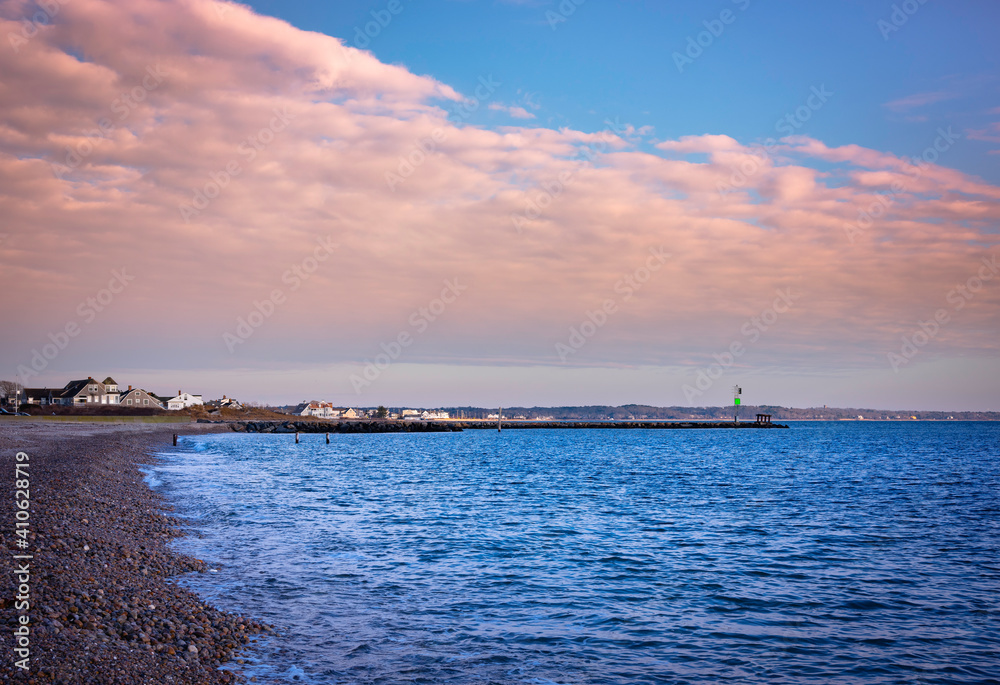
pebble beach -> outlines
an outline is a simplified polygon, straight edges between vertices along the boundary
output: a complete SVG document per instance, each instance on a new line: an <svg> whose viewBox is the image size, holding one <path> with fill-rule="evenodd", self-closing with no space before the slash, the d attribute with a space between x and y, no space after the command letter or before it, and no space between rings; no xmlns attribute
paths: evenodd
<svg viewBox="0 0 1000 685"><path fill-rule="evenodd" d="M4 549L4 579L0 607L5 638L0 682L126 684L214 684L240 681L239 671L219 670L220 665L235 660L237 651L270 628L251 619L219 611L176 583L179 574L208 571L202 561L173 552L168 544L182 533L166 502L148 488L138 467L151 463L153 452L169 445L179 427L145 424L62 423L33 420L0 421L0 457L3 487L1 535ZM15 458L19 452L28 455L30 482L30 525L27 549L18 549L15 531ZM27 670L17 667L12 636L23 613L29 617L30 657ZM30 553L30 609L14 606L19 583L14 555ZM183 432L220 430L218 426L183 425Z"/></svg>

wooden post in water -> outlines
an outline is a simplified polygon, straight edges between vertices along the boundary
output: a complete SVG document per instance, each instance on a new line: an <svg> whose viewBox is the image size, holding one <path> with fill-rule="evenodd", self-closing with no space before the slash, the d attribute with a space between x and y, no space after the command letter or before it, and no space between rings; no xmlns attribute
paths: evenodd
<svg viewBox="0 0 1000 685"><path fill-rule="evenodd" d="M177 434L173 434L173 446L177 446L178 440L178 436Z"/></svg>
<svg viewBox="0 0 1000 685"><path fill-rule="evenodd" d="M297 431L295 434L295 443L298 444L299 444L299 434Z"/></svg>
<svg viewBox="0 0 1000 685"><path fill-rule="evenodd" d="M327 431L326 436L326 444L330 444L330 435Z"/></svg>
<svg viewBox="0 0 1000 685"><path fill-rule="evenodd" d="M498 411L498 432L501 432L502 414L502 407L500 407Z"/></svg>

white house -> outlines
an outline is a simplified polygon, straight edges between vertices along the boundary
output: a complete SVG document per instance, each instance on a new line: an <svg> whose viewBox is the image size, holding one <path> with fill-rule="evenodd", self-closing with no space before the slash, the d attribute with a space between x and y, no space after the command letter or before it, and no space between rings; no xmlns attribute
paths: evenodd
<svg viewBox="0 0 1000 685"><path fill-rule="evenodd" d="M442 411L424 411L421 415L421 420L446 420L450 418L448 412Z"/></svg>
<svg viewBox="0 0 1000 685"><path fill-rule="evenodd" d="M335 419L341 416L342 410L334 407L331 403L323 401L312 401L299 404L295 409L296 414L302 416L313 416L326 419Z"/></svg>
<svg viewBox="0 0 1000 685"><path fill-rule="evenodd" d="M178 391L178 396L167 400L167 410L179 410L194 406L203 404L203 400L202 395L194 395L189 393Z"/></svg>

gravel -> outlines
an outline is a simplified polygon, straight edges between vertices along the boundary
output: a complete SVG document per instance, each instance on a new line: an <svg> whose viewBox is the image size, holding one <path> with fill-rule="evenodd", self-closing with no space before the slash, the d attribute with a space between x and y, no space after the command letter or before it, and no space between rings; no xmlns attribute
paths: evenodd
<svg viewBox="0 0 1000 685"><path fill-rule="evenodd" d="M218 671L219 666L236 658L236 652L270 628L254 620L217 610L171 580L180 574L207 570L203 561L173 553L166 545L180 534L177 520L169 516L169 505L145 485L137 466L153 462L150 452L169 445L176 427L141 424L107 425L0 420L0 517L0 538L6 551L4 555L0 621L4 632L1 682L33 683L156 684L213 684L243 680L235 671ZM29 455L31 515L30 560L30 671L15 668L11 640L20 612L15 610L16 581L13 556L16 552L14 488L15 454L22 451ZM228 429L223 427L184 425L183 432Z"/></svg>

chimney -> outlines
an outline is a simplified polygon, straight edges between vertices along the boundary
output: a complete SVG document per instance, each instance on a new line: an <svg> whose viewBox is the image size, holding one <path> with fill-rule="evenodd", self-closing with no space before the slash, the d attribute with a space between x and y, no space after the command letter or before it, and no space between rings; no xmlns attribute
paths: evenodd
<svg viewBox="0 0 1000 685"><path fill-rule="evenodd" d="M131 385L130 386L129 384L128 389L130 392L133 388L133 386Z"/></svg>
<svg viewBox="0 0 1000 685"><path fill-rule="evenodd" d="M177 393L178 396L182 395L181 394L181 390L178 390Z"/></svg>

